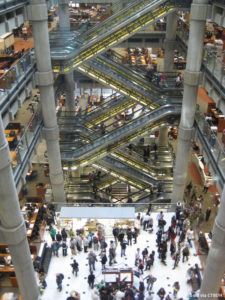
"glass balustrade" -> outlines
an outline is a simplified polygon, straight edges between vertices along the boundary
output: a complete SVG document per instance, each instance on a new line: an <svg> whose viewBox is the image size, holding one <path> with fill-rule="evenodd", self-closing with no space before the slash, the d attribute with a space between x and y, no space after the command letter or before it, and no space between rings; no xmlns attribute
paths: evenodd
<svg viewBox="0 0 225 300"><path fill-rule="evenodd" d="M20 138L17 137L18 141L17 145L14 151L10 151L11 158L12 162L13 173L15 174L17 172L21 165L23 163L28 151L31 150L31 146L35 137L40 133L40 129L42 124L42 119L40 111L38 111L32 115L28 124L24 130L23 129Z"/></svg>
<svg viewBox="0 0 225 300"><path fill-rule="evenodd" d="M220 170L224 176L225 179L225 146L212 129L211 127L214 126L214 125L205 120L205 116L203 115L199 112L197 112L196 115L195 119L198 125L198 126L202 133L204 138L206 139L210 147L210 150Z"/></svg>
<svg viewBox="0 0 225 300"><path fill-rule="evenodd" d="M15 65L8 70L6 71L4 75L0 77L0 104L4 101L5 97L10 94L15 87L23 81L25 77L31 69L34 64L33 60L32 60L30 52L29 52L25 54L19 59L19 60L16 65Z"/></svg>

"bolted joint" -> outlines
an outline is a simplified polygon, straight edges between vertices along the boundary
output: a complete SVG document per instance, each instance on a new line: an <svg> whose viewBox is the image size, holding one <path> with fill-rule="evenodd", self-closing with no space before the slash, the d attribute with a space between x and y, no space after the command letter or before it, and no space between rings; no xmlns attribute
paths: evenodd
<svg viewBox="0 0 225 300"><path fill-rule="evenodd" d="M204 21L210 16L211 12L211 5L203 4L199 4L193 3L191 6L190 20L200 21Z"/></svg>
<svg viewBox="0 0 225 300"><path fill-rule="evenodd" d="M40 4L30 4L27 9L28 15L28 20L32 21L33 22L47 21L48 19L47 9L47 5L44 3Z"/></svg>
<svg viewBox="0 0 225 300"><path fill-rule="evenodd" d="M0 163L0 170L1 170L10 165L11 161L9 154L9 150L8 145L6 142L1 148L0 146L0 158L1 156Z"/></svg>
<svg viewBox="0 0 225 300"><path fill-rule="evenodd" d="M172 40L166 39L164 41L164 49L170 50L174 50L176 47L176 40Z"/></svg>
<svg viewBox="0 0 225 300"><path fill-rule="evenodd" d="M213 240L216 244L221 246L225 248L225 228L220 225L217 220L216 218L213 229Z"/></svg>
<svg viewBox="0 0 225 300"><path fill-rule="evenodd" d="M192 128L185 128L180 125L179 127L178 136L180 140L181 138L181 140L186 142L190 142L191 138L192 139L194 131L194 130L193 126Z"/></svg>
<svg viewBox="0 0 225 300"><path fill-rule="evenodd" d="M4 226L0 225L0 238L1 242L10 246L11 245L17 245L23 241L26 237L26 229L24 221L22 221L21 224L16 227L12 228L5 228Z"/></svg>
<svg viewBox="0 0 225 300"><path fill-rule="evenodd" d="M194 72L186 70L185 69L184 76L184 83L190 86L199 86L197 85L201 84L202 80L202 72Z"/></svg>
<svg viewBox="0 0 225 300"><path fill-rule="evenodd" d="M56 127L50 128L46 128L44 127L42 131L43 133L44 138L49 141L52 140L58 140L59 138L59 130L57 125Z"/></svg>
<svg viewBox="0 0 225 300"><path fill-rule="evenodd" d="M37 72L35 73L35 77L36 85L41 86L48 86L53 85L53 75L52 71L47 71L49 72Z"/></svg>

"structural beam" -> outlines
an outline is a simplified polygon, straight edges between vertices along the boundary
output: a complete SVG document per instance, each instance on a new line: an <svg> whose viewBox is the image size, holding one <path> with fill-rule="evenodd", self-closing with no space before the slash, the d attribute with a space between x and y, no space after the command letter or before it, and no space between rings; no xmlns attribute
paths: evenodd
<svg viewBox="0 0 225 300"><path fill-rule="evenodd" d="M4 133L2 118L0 117L0 200L0 242L8 245L12 259L20 292L23 299L30 300L38 300L39 293L29 247L26 234L26 230L23 217L20 212L19 201L12 171L9 148Z"/></svg>
<svg viewBox="0 0 225 300"><path fill-rule="evenodd" d="M28 9L28 13L29 19L32 23L33 32L35 49L36 62L37 66L36 79L40 92L40 99L44 123L44 127L43 131L47 146L48 158L50 170L50 179L52 188L53 196L55 202L61 202L65 201L64 184L59 144L59 132L57 123L54 93L53 82L53 75L51 63L48 27L48 21L47 8L45 0L31 0Z"/></svg>
<svg viewBox="0 0 225 300"><path fill-rule="evenodd" d="M203 45L206 19L208 14L208 0L194 0L191 7L190 24L190 30L188 46L187 61L186 69L184 73L184 91L182 108L180 125L179 126L178 140L174 176L172 201L175 203L183 200L184 193L187 175L190 148L196 108L198 86L200 82L200 71L202 60Z"/></svg>

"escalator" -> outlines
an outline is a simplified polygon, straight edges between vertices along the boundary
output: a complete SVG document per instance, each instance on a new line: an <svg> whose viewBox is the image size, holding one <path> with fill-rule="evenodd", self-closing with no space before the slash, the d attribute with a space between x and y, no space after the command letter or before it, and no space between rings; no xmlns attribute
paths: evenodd
<svg viewBox="0 0 225 300"><path fill-rule="evenodd" d="M135 2L127 8L114 15L103 23L92 29L90 34L87 33L87 40L80 48L78 45L70 55L72 58L68 60L68 55L60 53L60 54L52 48L51 54L54 61L55 61L53 71L59 73L64 73L71 72L72 70L91 58L123 41L138 31L143 27L150 24L172 12L177 6L185 6L192 1L168 0L143 0ZM71 41L71 47L73 47L73 41Z"/></svg>
<svg viewBox="0 0 225 300"><path fill-rule="evenodd" d="M61 128L64 124L81 124L79 123L85 124L86 127L91 128L111 118L116 116L125 110L133 107L137 104L136 103L135 101L128 98L120 95L118 96L114 94L114 97L113 95L109 97L100 105L91 111L89 112L82 112L81 114L77 114L76 112L65 111L61 111L58 115L58 122Z"/></svg>
<svg viewBox="0 0 225 300"><path fill-rule="evenodd" d="M164 167L160 167L162 168L157 167L152 163L150 164L146 162L140 160L136 158L133 151L133 155L129 155L123 151L119 150L114 151L116 152L110 153L110 157L112 157L120 161L125 163L125 164L138 170L139 171L144 172L148 174L153 178L156 180L164 180L166 177L168 181L172 181L172 168Z"/></svg>
<svg viewBox="0 0 225 300"><path fill-rule="evenodd" d="M128 64L124 64L124 57L117 52L110 48L107 52L100 55L95 59L105 62L105 64L109 64L111 68L114 68L119 73L121 73L132 78L132 80L138 83L144 87L148 90L167 95L172 96L182 97L182 88L175 87L175 81L177 76L177 72L163 72L165 79L163 83L159 86L157 83L157 79L156 75L152 73L152 77L150 81L150 76L149 72L146 67L136 65Z"/></svg>
<svg viewBox="0 0 225 300"><path fill-rule="evenodd" d="M92 166L96 169L104 171L104 172L109 174L119 181L129 184L139 190L144 190L142 191L150 192L151 188L151 184L145 183L140 180L136 178L132 178L131 176L126 176L126 175L121 173L121 171L117 169L112 166L112 167L103 162L104 161L99 160L99 161L92 164Z"/></svg>
<svg viewBox="0 0 225 300"><path fill-rule="evenodd" d="M60 142L61 153L61 157L63 161L72 161L79 165L85 165L92 161L104 156L109 152L122 145L127 143L133 139L135 139L161 125L165 123L166 118L172 115L176 116L180 114L181 107L177 105L176 106L167 104L153 111L148 112L118 128L113 130L108 133L104 134L100 137L97 136L92 142L85 145L79 148L74 147L72 143L68 142L64 143L64 145ZM71 132L74 131L72 127Z"/></svg>
<svg viewBox="0 0 225 300"><path fill-rule="evenodd" d="M170 97L157 93L153 90L148 88L148 90L139 83L135 78L128 76L121 72L114 66L110 69L109 63L105 63L99 59L95 59L90 62L85 63L77 69L81 72L84 73L103 84L109 86L125 96L129 97L131 99L136 101L142 105L149 107L150 109L154 109L164 104L169 100L171 104L172 103L177 103L181 102L181 97L174 96Z"/></svg>

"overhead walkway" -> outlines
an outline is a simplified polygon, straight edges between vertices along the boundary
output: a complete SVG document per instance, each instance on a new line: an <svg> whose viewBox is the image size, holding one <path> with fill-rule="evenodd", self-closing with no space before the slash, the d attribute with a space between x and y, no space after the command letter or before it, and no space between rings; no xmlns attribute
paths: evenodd
<svg viewBox="0 0 225 300"><path fill-rule="evenodd" d="M152 23L165 16L179 6L182 7L189 5L191 1L171 0L145 0L139 1L139 0L122 10L94 28L87 34L86 40L83 44L78 42L75 43L75 39L71 41L69 47L74 47L74 51L67 55L66 52L66 46L64 53L55 49L53 44L51 54L54 61L54 72L59 73L64 73L71 72L72 70L98 54L112 47L126 39L130 36L137 32L143 27Z"/></svg>
<svg viewBox="0 0 225 300"><path fill-rule="evenodd" d="M148 112L141 116L110 132L105 134L100 137L96 137L92 142L83 146L79 148L73 147L73 144L68 142L61 146L61 157L63 161L67 161L76 162L77 165L85 165L97 159L104 156L109 152L118 147L144 134L165 123L165 119L170 116L176 116L180 114L181 107L177 105L165 105L153 111Z"/></svg>

